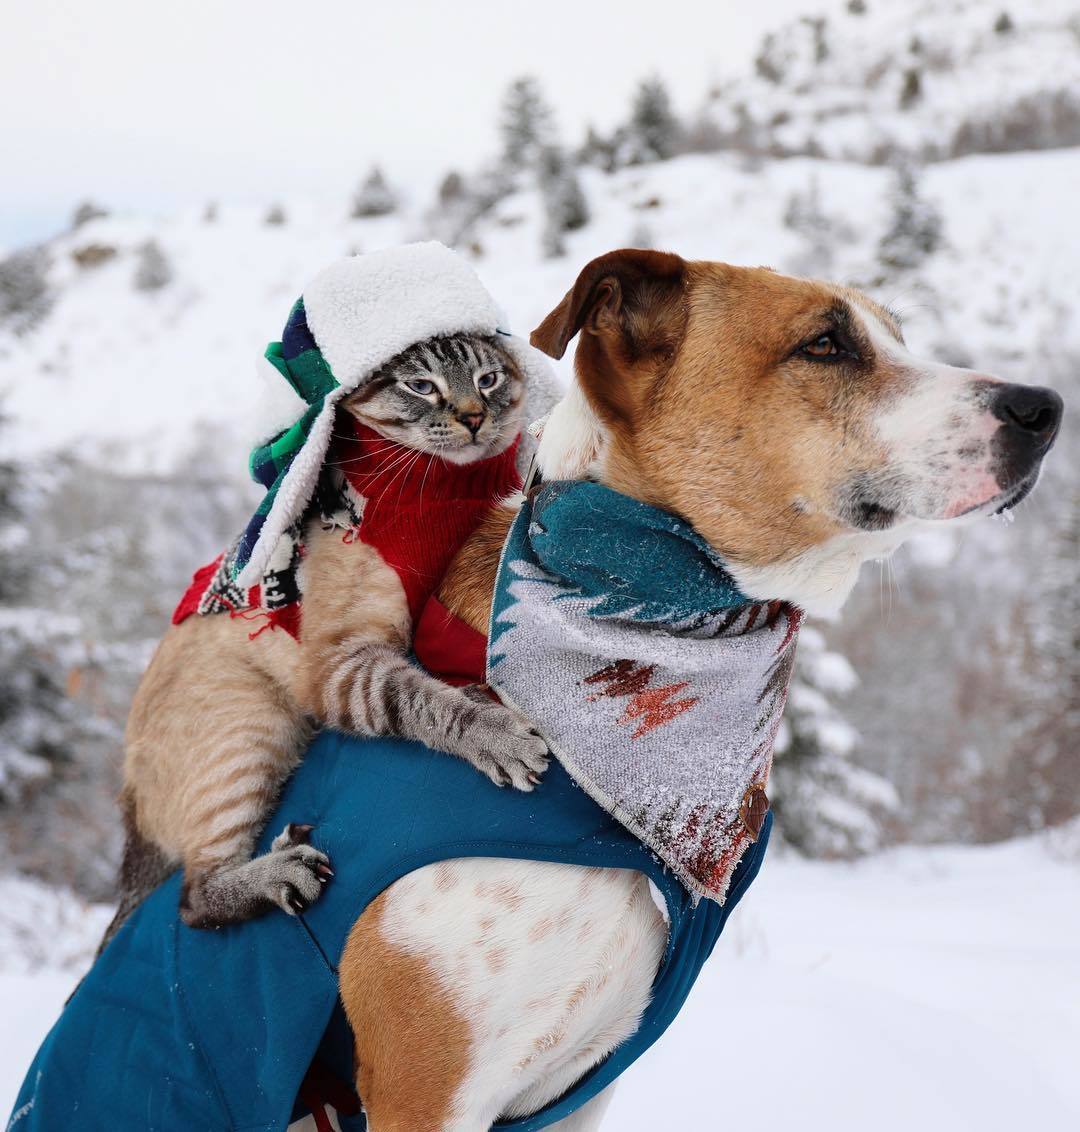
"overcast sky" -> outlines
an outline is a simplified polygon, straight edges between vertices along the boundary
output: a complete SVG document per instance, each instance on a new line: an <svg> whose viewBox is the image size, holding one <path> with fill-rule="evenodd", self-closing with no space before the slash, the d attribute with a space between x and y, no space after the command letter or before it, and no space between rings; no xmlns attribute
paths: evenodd
<svg viewBox="0 0 1080 1132"><path fill-rule="evenodd" d="M454 164L465 167L494 149L498 98L509 79L526 72L541 78L566 138L576 142L588 120L607 127L624 114L637 78L652 72L664 76L680 109L692 111L712 79L744 69L764 31L796 12L834 6L837 0L661 0L615 3L602 0L478 1L458 4L396 0L313 0L309 4L240 0L161 2L157 0L4 0L4 57L0 72L0 243L10 245L47 235L65 223L75 202L90 196L113 207L160 211L212 199L268 201L279 195L346 191L375 159L394 180L427 189L437 174Z"/></svg>

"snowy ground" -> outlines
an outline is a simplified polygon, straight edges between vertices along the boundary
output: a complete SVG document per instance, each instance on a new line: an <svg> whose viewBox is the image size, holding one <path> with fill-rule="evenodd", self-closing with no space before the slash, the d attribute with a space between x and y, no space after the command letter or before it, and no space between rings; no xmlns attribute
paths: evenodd
<svg viewBox="0 0 1080 1132"><path fill-rule="evenodd" d="M850 866L773 857L736 915L688 1005L667 1036L623 1079L604 1127L623 1132L656 1132L675 1128L887 1132L1003 1132L1035 1126L1056 1131L1080 1127L1080 863L1078 827L1069 853L1062 841L1028 840L984 848L905 848ZM51 959L41 946L65 922L64 937L89 943L100 930L104 914L9 881L0 883L0 1112L7 1111L26 1066L79 974L72 953ZM33 900L35 912L13 928L12 900Z"/></svg>

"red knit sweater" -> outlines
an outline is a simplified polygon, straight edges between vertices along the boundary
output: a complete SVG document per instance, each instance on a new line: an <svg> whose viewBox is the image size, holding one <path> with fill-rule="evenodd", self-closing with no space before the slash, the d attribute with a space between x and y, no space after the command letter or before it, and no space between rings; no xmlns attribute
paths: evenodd
<svg viewBox="0 0 1080 1132"><path fill-rule="evenodd" d="M522 486L516 467L517 438L503 454L462 466L390 441L343 413L338 419L338 434L328 460L342 469L352 488L366 499L360 526L341 535L347 541L358 540L375 548L401 579L414 626L461 545L473 533L485 513L499 500ZM200 599L213 579L220 558L197 573L174 614L174 624L198 610ZM281 626L299 639L302 601L268 612L261 628ZM249 591L247 616L257 618L262 605L258 585ZM429 615L423 636L429 637L432 623Z"/></svg>
<svg viewBox="0 0 1080 1132"><path fill-rule="evenodd" d="M353 488L367 499L359 530L359 539L378 550L382 558L400 575L414 623L442 578L454 556L493 504L522 486L516 466L517 440L500 455L461 466L428 454L416 452L388 440L351 418L355 423L354 437L340 443L330 458L338 462Z"/></svg>

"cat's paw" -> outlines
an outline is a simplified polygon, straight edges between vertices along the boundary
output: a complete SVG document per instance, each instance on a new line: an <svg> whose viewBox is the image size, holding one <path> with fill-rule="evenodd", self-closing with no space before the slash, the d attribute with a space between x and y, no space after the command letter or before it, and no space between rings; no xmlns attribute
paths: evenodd
<svg viewBox="0 0 1080 1132"><path fill-rule="evenodd" d="M299 915L318 899L324 886L334 875L328 856L307 843L313 827L291 823L272 841L270 851L262 857L255 858L252 865L257 867L264 895L289 915Z"/></svg>
<svg viewBox="0 0 1080 1132"><path fill-rule="evenodd" d="M511 785L521 791L531 791L541 780L550 758L548 745L529 720L500 704L489 702L478 714L474 723L462 736L462 742L458 753L499 786Z"/></svg>

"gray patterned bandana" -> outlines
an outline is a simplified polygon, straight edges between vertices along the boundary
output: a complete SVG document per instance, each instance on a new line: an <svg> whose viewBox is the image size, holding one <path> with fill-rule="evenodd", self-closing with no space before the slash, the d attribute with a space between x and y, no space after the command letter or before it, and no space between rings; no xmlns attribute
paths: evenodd
<svg viewBox="0 0 1080 1132"><path fill-rule="evenodd" d="M509 533L497 577L489 638L488 681L502 699L534 722L568 772L587 793L656 853L694 895L724 902L733 869L747 846L758 836L768 805L765 788L793 661L801 612L783 602L754 602L742 595L712 548L682 519L591 482L548 482L526 500Z"/></svg>

